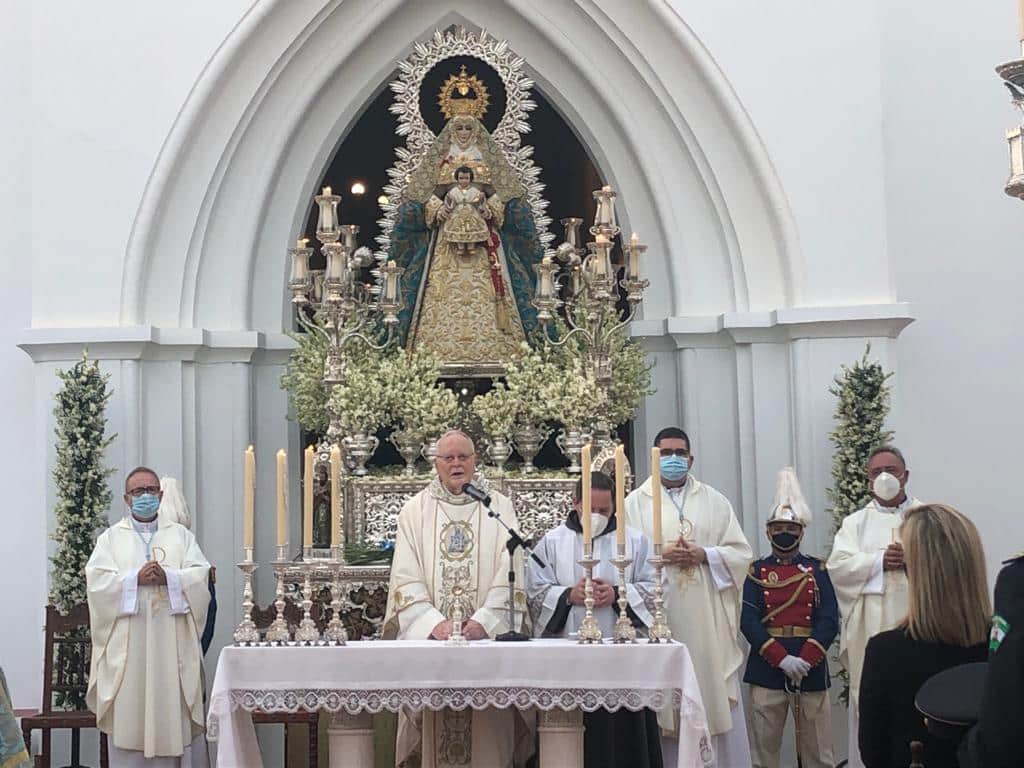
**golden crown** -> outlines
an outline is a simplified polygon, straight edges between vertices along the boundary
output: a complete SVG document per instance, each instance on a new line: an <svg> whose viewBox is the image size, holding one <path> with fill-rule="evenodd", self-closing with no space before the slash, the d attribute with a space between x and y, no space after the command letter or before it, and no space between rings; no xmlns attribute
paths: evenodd
<svg viewBox="0 0 1024 768"><path fill-rule="evenodd" d="M455 116L468 115L480 120L485 114L489 105L489 95L487 87L479 78L474 75L467 74L464 64L457 75L450 75L440 89L438 97L438 104L446 119L450 119Z"/></svg>

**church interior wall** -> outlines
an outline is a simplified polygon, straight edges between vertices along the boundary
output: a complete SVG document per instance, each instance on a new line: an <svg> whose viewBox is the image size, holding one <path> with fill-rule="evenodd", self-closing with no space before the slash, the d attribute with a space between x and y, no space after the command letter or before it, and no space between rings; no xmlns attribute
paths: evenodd
<svg viewBox="0 0 1024 768"><path fill-rule="evenodd" d="M111 430L120 434L107 457L120 473L141 461L182 476L201 540L218 570L220 617L213 652L228 641L239 610L240 452L253 441L259 453L257 556L264 563L273 558L273 453L279 446L298 456L298 435L279 387L286 313L284 248L304 220L311 186L346 127L411 40L453 5L505 38L536 67L537 80L595 150L597 162L622 192L624 221L652 241L652 291L641 334L657 362L653 396L635 425L637 446L647 446L657 427L679 419L694 439L698 475L734 500L750 539L758 541L778 466L795 461L816 518L812 551L825 552L833 400L826 390L839 365L858 360L866 344L897 376L892 422L912 461L914 489L927 498L946 498L974 515L985 538L991 565L1022 546L1024 524L1011 481L1022 419L1013 387L1018 371L1020 205L1000 191L1006 165L1002 132L1014 119L990 67L1013 54L1013 6L960 9L953 0L939 0L929 18L957 48L937 48L910 9L831 2L788 8L773 4L672 0L669 4L706 48L747 122L723 127L720 92L710 92L697 67L681 69L658 17L622 11L620 3L420 3L421 15L402 13L398 2L270 3L242 20L248 4L187 1L160 8L124 3L101 20L87 9L16 6L17 23L0 27L2 61L0 87L27 116L23 124L0 120L6 182L0 189L0 258L4 266L3 363L0 405L12 436L0 453L12 491L7 506L16 563L0 558L0 580L23 585L2 660L18 707L39 699L48 530L52 530L52 399L55 368L69 366L87 338L112 376ZM249 29L256 41L224 71L209 114L159 196L151 174L197 80L235 25ZM95 329L118 325L184 327L190 352L159 340L117 345ZM67 329L54 360L32 349L36 363L12 345L30 328ZM802 331L787 330L776 309L862 307L846 321L812 313ZM134 278L124 255L134 247L145 284L127 315L121 297ZM566 67L547 36L567 31L576 58ZM329 46L356 46L361 56L328 65ZM733 151L751 131L763 146L763 158ZM261 604L270 599L270 568L256 571ZM761 163L776 173L777 189L749 169ZM673 114L664 104L688 102L692 112ZM299 499L297 462L292 461L292 499ZM692 140L686 145L672 138L673 125ZM658 76L645 96L643 78Z"/></svg>

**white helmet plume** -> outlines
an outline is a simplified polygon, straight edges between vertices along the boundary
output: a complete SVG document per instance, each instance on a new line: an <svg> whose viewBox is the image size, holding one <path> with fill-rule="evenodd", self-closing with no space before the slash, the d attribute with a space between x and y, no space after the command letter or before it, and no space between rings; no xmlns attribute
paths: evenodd
<svg viewBox="0 0 1024 768"><path fill-rule="evenodd" d="M811 523L812 515L803 495L795 470L791 467L784 467L778 474L773 510L767 522L780 521L795 522L805 527Z"/></svg>
<svg viewBox="0 0 1024 768"><path fill-rule="evenodd" d="M160 485L163 492L163 496L159 510L159 514L191 530L191 519L187 504L177 480L172 477L163 477L160 481Z"/></svg>

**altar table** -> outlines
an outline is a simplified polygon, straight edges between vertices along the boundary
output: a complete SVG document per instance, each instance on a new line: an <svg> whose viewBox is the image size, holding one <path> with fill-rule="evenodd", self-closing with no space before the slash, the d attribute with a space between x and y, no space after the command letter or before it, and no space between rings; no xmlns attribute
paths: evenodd
<svg viewBox="0 0 1024 768"><path fill-rule="evenodd" d="M436 641L360 641L341 647L229 647L222 650L217 665L208 714L208 738L217 741L218 768L263 768L250 713L324 710L334 715L329 730L330 766L373 766L373 744L370 714L385 711L489 707L537 710L541 766L582 766L582 711L650 708L656 710L674 708L680 711L679 768L702 768L710 740L700 692L687 648L680 643L615 645L609 642L584 647L570 640L550 639L519 643L502 643L486 640L455 648Z"/></svg>

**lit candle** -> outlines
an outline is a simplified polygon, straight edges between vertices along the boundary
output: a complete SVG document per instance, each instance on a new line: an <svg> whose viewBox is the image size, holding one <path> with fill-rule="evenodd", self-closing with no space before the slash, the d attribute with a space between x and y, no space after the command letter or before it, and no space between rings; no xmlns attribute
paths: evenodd
<svg viewBox="0 0 1024 768"><path fill-rule="evenodd" d="M286 547L288 543L287 520L287 498L288 494L287 483L287 459L286 452L282 449L277 452L276 456L277 462L276 466L277 474L277 545Z"/></svg>
<svg viewBox="0 0 1024 768"><path fill-rule="evenodd" d="M310 549L313 545L313 533L314 475L315 453L313 446L308 446L304 453L304 473L303 536L303 546Z"/></svg>
<svg viewBox="0 0 1024 768"><path fill-rule="evenodd" d="M317 201L320 207L317 229L321 232L334 232L336 228L336 201L328 200ZM328 186L323 188L322 193L322 197L326 197L331 196L331 188Z"/></svg>
<svg viewBox="0 0 1024 768"><path fill-rule="evenodd" d="M330 186L325 186L322 191L322 195L325 196L331 196L332 194L332 190Z"/></svg>
<svg viewBox="0 0 1024 768"><path fill-rule="evenodd" d="M639 244L639 240L637 232L633 232L630 239L630 245L635 246ZM1024 2L1024 0L1021 1Z"/></svg>
<svg viewBox="0 0 1024 768"><path fill-rule="evenodd" d="M338 445L333 445L330 454L331 494L331 524L330 547L335 548L339 545L340 533L341 489L340 481L341 453Z"/></svg>
<svg viewBox="0 0 1024 768"><path fill-rule="evenodd" d="M602 192L609 192L611 191L611 187L608 185L604 185L602 188Z"/></svg>
<svg viewBox="0 0 1024 768"><path fill-rule="evenodd" d="M651 448L651 486L653 502L653 528L652 537L654 545L660 548L663 543L662 524L662 492L660 474L660 450L657 446Z"/></svg>
<svg viewBox="0 0 1024 768"><path fill-rule="evenodd" d="M243 548L250 551L253 547L254 513L255 481L255 461L254 448L250 445L244 453L244 505L243 528Z"/></svg>
<svg viewBox="0 0 1024 768"><path fill-rule="evenodd" d="M304 281L308 275L308 253L305 246L306 240L301 239L297 241L296 246L292 251L293 262L292 263L292 273L291 278L292 282Z"/></svg>
<svg viewBox="0 0 1024 768"><path fill-rule="evenodd" d="M625 457L623 444L618 444L615 451L615 481L616 485L615 512L617 519L616 529L617 537L617 547L619 556L625 557L626 543L625 504Z"/></svg>
<svg viewBox="0 0 1024 768"><path fill-rule="evenodd" d="M592 547L591 506L591 443L583 445L581 458L582 468L582 496L581 503L582 509L580 513L584 548L588 549Z"/></svg>

